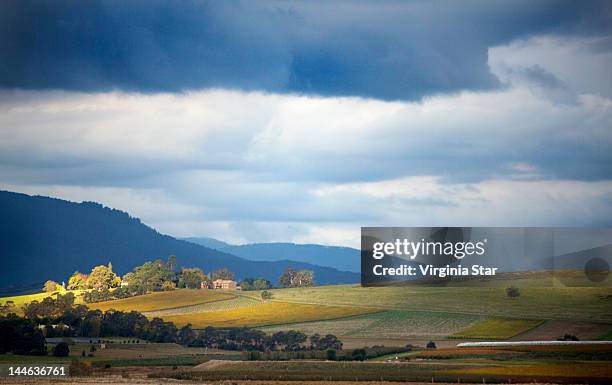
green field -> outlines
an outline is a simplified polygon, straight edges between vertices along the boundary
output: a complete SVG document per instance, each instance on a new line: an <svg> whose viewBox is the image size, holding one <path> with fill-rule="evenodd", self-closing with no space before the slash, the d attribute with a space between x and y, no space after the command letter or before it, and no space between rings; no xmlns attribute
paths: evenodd
<svg viewBox="0 0 612 385"><path fill-rule="evenodd" d="M612 314L612 288L521 288L521 296L515 299L507 298L505 288L449 287L372 287L364 288L358 285L339 285L304 288L277 289L272 291L275 300L289 302L329 305L357 306L391 310L428 311L448 313L481 315L495 317L537 319L566 319L590 321L610 322L610 314ZM260 293L254 292L250 295L256 296Z"/></svg>
<svg viewBox="0 0 612 385"><path fill-rule="evenodd" d="M493 319L484 320L466 329L451 335L452 338L471 339L508 339L532 329L542 324L544 322L540 320L514 319L505 319L495 318Z"/></svg>
<svg viewBox="0 0 612 385"><path fill-rule="evenodd" d="M308 334L318 333L322 335L329 334L354 337L399 339L404 338L440 338L463 330L485 318L481 316L449 313L431 312L385 311L379 313L363 315L330 321L320 321L288 324L266 327L261 329L270 333L283 330L298 330Z"/></svg>

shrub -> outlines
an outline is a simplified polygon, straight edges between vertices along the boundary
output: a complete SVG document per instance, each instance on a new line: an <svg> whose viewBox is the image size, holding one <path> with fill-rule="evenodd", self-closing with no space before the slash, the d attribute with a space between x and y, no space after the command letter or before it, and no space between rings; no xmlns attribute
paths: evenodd
<svg viewBox="0 0 612 385"><path fill-rule="evenodd" d="M57 357L64 357L68 356L70 351L67 343L65 342L59 342L53 349L53 355Z"/></svg>
<svg viewBox="0 0 612 385"><path fill-rule="evenodd" d="M520 296L520 292L519 288L515 287L511 286L513 287L509 287L506 289L506 293L508 297L514 299L514 298L518 298Z"/></svg>
<svg viewBox="0 0 612 385"><path fill-rule="evenodd" d="M354 360L360 361L364 361L367 355L367 353L365 349L361 348L359 349L355 349L352 351L351 358Z"/></svg>
<svg viewBox="0 0 612 385"><path fill-rule="evenodd" d="M564 336L559 338L558 340L561 341L579 341L579 339L577 336L569 334L564 334Z"/></svg>
<svg viewBox="0 0 612 385"><path fill-rule="evenodd" d="M326 359L331 361L335 361L337 358L336 354L336 350L334 349L328 349L326 352Z"/></svg>
<svg viewBox="0 0 612 385"><path fill-rule="evenodd" d="M70 376L87 376L91 375L92 371L91 367L88 365L75 359L73 359L69 367L69 372Z"/></svg>

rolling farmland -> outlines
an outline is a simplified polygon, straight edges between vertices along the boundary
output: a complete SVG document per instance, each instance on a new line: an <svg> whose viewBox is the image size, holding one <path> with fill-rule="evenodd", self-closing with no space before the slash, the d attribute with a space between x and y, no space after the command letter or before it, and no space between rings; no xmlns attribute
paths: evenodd
<svg viewBox="0 0 612 385"><path fill-rule="evenodd" d="M224 292L208 290L184 289L164 292L157 292L123 299L87 304L88 307L105 311L111 309L123 311L137 311L142 312L165 309L171 309L200 304L226 300L235 298L235 295Z"/></svg>
<svg viewBox="0 0 612 385"><path fill-rule="evenodd" d="M429 312L387 311L383 312L352 317L331 321L321 321L289 324L268 327L262 329L270 333L282 330L288 330L292 329L301 331L307 334L332 334L342 336L373 338L424 338L443 337L460 331L484 319L484 317L480 316L447 313Z"/></svg>
<svg viewBox="0 0 612 385"><path fill-rule="evenodd" d="M261 300L241 295L234 296L235 297L222 300L213 301L199 304L167 309L155 310L145 312L143 313L149 317L161 317L175 315L179 315L196 313L213 312L225 310L232 310L255 306L262 304Z"/></svg>
<svg viewBox="0 0 612 385"><path fill-rule="evenodd" d="M379 309L421 311L468 314L507 318L544 319L567 319L609 323L612 312L612 288L521 288L521 296L515 300L507 297L504 287L455 287L451 288L437 287L364 287L356 285L338 285L303 288L278 289L272 291L276 300L287 302L334 305L375 307Z"/></svg>
<svg viewBox="0 0 612 385"><path fill-rule="evenodd" d="M178 326L182 326L190 322L194 328L203 328L207 326L224 327L235 327L248 326L252 327L266 325L283 324L308 321L337 319L357 315L377 312L378 310L370 308L341 306L334 306L301 304L277 302L269 302L254 306L235 309L177 315L163 317L164 320L173 322Z"/></svg>
<svg viewBox="0 0 612 385"><path fill-rule="evenodd" d="M504 319L494 318L482 321L462 331L454 333L451 337L455 338L470 339L508 339L532 329L542 324L543 321L539 320L515 319Z"/></svg>

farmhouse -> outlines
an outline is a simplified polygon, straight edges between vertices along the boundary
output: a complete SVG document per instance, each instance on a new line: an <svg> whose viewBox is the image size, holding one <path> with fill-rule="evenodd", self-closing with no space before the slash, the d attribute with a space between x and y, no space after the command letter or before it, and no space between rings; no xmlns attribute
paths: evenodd
<svg viewBox="0 0 612 385"><path fill-rule="evenodd" d="M215 289L219 289L236 290L237 288L237 282L232 280L216 279L218 280L213 281L213 288Z"/></svg>

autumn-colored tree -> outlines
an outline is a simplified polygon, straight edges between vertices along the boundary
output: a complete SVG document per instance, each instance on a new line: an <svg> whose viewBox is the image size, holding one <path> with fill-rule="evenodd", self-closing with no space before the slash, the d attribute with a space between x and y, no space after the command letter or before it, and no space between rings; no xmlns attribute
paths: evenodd
<svg viewBox="0 0 612 385"><path fill-rule="evenodd" d="M164 291L170 291L176 289L176 285L174 282L170 281L164 281L161 286L161 290Z"/></svg>
<svg viewBox="0 0 612 385"><path fill-rule="evenodd" d="M67 288L69 289L67 290L81 290L86 288L87 287L87 283L88 275L75 271L75 272L69 279Z"/></svg>
<svg viewBox="0 0 612 385"><path fill-rule="evenodd" d="M112 265L110 262L107 266L101 265L93 268L92 271L87 280L87 286L92 288L96 290L107 289L117 287L121 284L121 280L112 270Z"/></svg>
<svg viewBox="0 0 612 385"><path fill-rule="evenodd" d="M45 282L43 289L43 291L48 293L52 292L61 291L63 287L58 283L54 281L50 280L49 280Z"/></svg>

